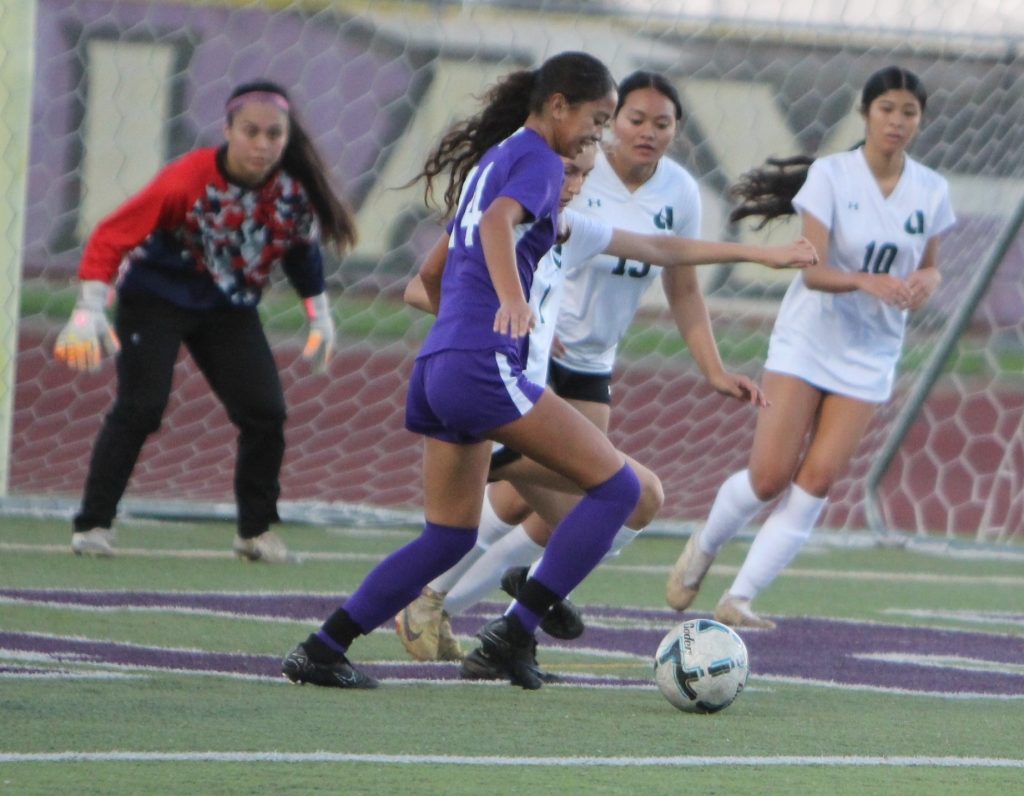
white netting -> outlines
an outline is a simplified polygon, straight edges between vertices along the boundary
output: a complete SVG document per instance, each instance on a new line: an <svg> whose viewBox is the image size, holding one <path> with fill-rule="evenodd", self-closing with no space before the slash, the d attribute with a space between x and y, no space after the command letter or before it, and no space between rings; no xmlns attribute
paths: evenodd
<svg viewBox="0 0 1024 796"><path fill-rule="evenodd" d="M299 358L303 319L287 286L279 284L265 299L264 315L282 369L290 411L282 496L313 510L340 503L415 510L420 500L420 444L401 424L406 376L428 322L400 304L401 288L437 229L422 205L422 189L396 190L416 172L448 121L475 108L475 97L501 74L564 49L585 49L604 59L618 78L639 67L667 73L680 89L687 117L672 154L701 180L707 237L752 237L725 225L727 185L767 156L842 150L861 138L856 96L868 74L891 62L917 71L930 91L926 124L912 154L949 177L960 223L944 245L944 285L930 307L914 319L896 400L879 414L823 522L833 528L863 528L863 476L930 347L1024 193L1022 68L1015 55L1024 16L1019 2L812 1L763 4L622 2L331 3L327 2L128 2L116 0L36 0L36 48L19 345L10 463L9 496L78 499L93 439L113 394L113 366L89 377L74 376L51 358L52 343L71 306L78 255L89 228L173 156L220 139L223 100L236 83L265 76L287 85L311 133L359 212L361 246L343 262L331 264L331 296L341 326L340 353L327 376L311 376ZM1020 534L1024 257L1016 244L1003 262L958 351L883 482L882 501L889 523L902 529L1008 538ZM615 379L612 439L662 476L667 494L664 521L703 519L721 479L745 463L754 425L751 410L718 398L702 382L658 296L652 296L625 347ZM163 428L146 446L127 494L150 503L224 504L231 496L235 431L189 360L183 357ZM703 273L723 354L731 368L758 375L775 309L788 277L742 265ZM772 231L774 241L796 233L792 224Z"/></svg>

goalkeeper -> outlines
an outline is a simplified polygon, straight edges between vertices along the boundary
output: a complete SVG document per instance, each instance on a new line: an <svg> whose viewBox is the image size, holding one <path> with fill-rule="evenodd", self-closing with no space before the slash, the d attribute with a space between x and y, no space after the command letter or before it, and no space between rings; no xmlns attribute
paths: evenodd
<svg viewBox="0 0 1024 796"><path fill-rule="evenodd" d="M238 516L234 552L243 559L279 562L290 559L285 545L268 527L278 520L279 475L284 451L285 402L281 382L256 308L275 264L279 264L303 302L309 319L309 336L303 355L318 372L326 369L335 337L326 295L320 238L342 251L356 241L353 214L331 187L321 158L298 119L283 88L263 80L238 86L226 101L223 145L195 150L164 168L152 182L97 225L86 246L80 267L80 294L71 318L58 337L54 356L76 371L98 370L103 353L116 354L117 394L94 445L80 509L73 519L72 550L77 554L113 556L113 518L146 438L158 429L170 395L174 364L184 344L239 431L234 486ZM114 330L108 324L104 308L116 275L118 300Z"/></svg>

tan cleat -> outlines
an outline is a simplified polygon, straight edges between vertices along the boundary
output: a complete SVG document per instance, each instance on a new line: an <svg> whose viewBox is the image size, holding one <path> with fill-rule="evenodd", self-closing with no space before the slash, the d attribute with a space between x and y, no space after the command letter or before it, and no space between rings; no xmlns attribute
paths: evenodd
<svg viewBox="0 0 1024 796"><path fill-rule="evenodd" d="M705 553L698 547L699 530L691 534L682 552L670 572L666 586L665 598L668 605L678 611L683 611L691 605L698 595L701 583L714 560L714 556Z"/></svg>
<svg viewBox="0 0 1024 796"><path fill-rule="evenodd" d="M442 611L442 616L439 628L438 649L438 656L439 660L457 662L464 660L465 655L458 640L455 636L453 632L449 615L446 611Z"/></svg>
<svg viewBox="0 0 1024 796"><path fill-rule="evenodd" d="M251 561L259 561L267 563L291 563L297 561L295 557L291 555L282 539L271 531L266 531L256 537L246 538L236 535L233 544L233 551L241 559Z"/></svg>
<svg viewBox="0 0 1024 796"><path fill-rule="evenodd" d="M720 600L714 612L714 620L731 627L738 628L774 629L778 626L772 621L755 614L751 608L751 600L735 596L727 593Z"/></svg>
<svg viewBox="0 0 1024 796"><path fill-rule="evenodd" d="M396 633L405 649L414 659L422 661L439 661L440 634L443 617L443 604L445 593L437 592L425 586L419 596L395 617Z"/></svg>
<svg viewBox="0 0 1024 796"><path fill-rule="evenodd" d="M114 533L111 529L101 528L94 528L88 531L73 532L71 547L75 555L81 555L97 557L111 557L115 555L112 544L114 540Z"/></svg>

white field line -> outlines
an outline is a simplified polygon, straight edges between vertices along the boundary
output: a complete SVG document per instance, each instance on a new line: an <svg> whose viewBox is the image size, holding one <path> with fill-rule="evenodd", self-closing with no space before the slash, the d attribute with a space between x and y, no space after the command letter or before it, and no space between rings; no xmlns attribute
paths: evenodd
<svg viewBox="0 0 1024 796"><path fill-rule="evenodd" d="M876 581L941 584L946 585L983 585L1024 588L1024 576L978 576L936 573L905 572L791 567L783 572L781 577L823 578L859 581ZM115 556L129 558L234 559L235 555L229 550L144 548L118 548ZM382 560L388 554L350 553L319 551L317 552L296 552L297 563L304 561L352 561L375 562ZM40 544L0 542L0 552L25 553L45 553L65 555L69 553L69 545ZM600 566L603 571L637 574L653 574L662 576L670 570L671 565L633 565L608 563ZM739 566L713 565L710 571L713 575L734 576L739 572Z"/></svg>
<svg viewBox="0 0 1024 796"><path fill-rule="evenodd" d="M1024 587L1024 577L1014 576L977 576L936 573L906 572L792 567L783 571L780 577L797 577L819 579L927 583L947 585L988 585L1018 588ZM626 565L602 564L601 570L627 572L637 574L656 574L660 575L669 571L670 566L654 565ZM710 570L711 575L734 576L739 572L739 566L713 565Z"/></svg>
<svg viewBox="0 0 1024 796"><path fill-rule="evenodd" d="M133 558L226 560L235 559L236 555L230 550L143 548L128 548L116 547L116 557ZM363 561L376 562L382 560L387 554L317 552L296 553L296 563L300 564L304 561ZM42 553L66 555L70 553L70 545L38 544L5 542L0 544L0 552L35 553Z"/></svg>
<svg viewBox="0 0 1024 796"><path fill-rule="evenodd" d="M322 616L298 617L281 617L224 610L178 606L159 606L117 605L101 606L76 604L53 600L7 597L0 594L0 605L17 605L57 609L61 611L76 611L101 614L146 613L200 617L211 617L229 619L236 621L256 621L262 623L276 623L294 625L316 624L323 621Z"/></svg>
<svg viewBox="0 0 1024 796"><path fill-rule="evenodd" d="M854 653L851 657L862 660L887 662L899 665L908 665L947 669L954 669L977 672L993 672L1001 674L1024 675L1024 663L1018 664L974 658L963 656L923 654L908 652L898 653Z"/></svg>
<svg viewBox="0 0 1024 796"><path fill-rule="evenodd" d="M561 766L598 767L668 767L783 766L907 768L916 767L951 768L991 768L1024 769L1024 759L967 757L891 756L757 756L589 757L534 757L358 754L321 751L304 753L266 752L132 752L126 751L92 752L65 751L40 753L0 753L0 763L117 762L147 762L284 763L356 763L410 765L493 766L523 766L546 767Z"/></svg>
<svg viewBox="0 0 1024 796"><path fill-rule="evenodd" d="M936 619L948 621L957 621L983 625L987 624L1020 626L1024 628L1024 608L1018 611L979 610L975 611L931 609L889 608L880 612L886 615L910 617L924 619Z"/></svg>
<svg viewBox="0 0 1024 796"><path fill-rule="evenodd" d="M940 692L916 690L865 684L845 683L784 675L756 674L756 680L759 684L768 683L777 683L834 689L842 691L863 692L874 694L887 694L917 697L930 697L951 700L977 701L994 700L1024 700L1024 694L987 693L946 691Z"/></svg>

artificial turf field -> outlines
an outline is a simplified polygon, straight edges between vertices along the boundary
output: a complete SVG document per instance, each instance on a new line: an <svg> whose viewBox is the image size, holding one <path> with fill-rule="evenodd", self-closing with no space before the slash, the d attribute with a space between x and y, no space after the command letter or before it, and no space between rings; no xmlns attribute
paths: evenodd
<svg viewBox="0 0 1024 796"><path fill-rule="evenodd" d="M278 676L280 657L323 619L378 559L410 537L413 531L282 526L281 533L304 562L276 567L241 563L230 556L231 525L132 521L119 525L118 559L96 560L71 556L67 521L0 517L0 794L299 794L478 794L1013 793L1024 780L1024 553L1019 546L991 554L968 548L952 556L848 544L810 546L757 604L780 625L775 631L744 631L753 670L747 689L727 711L706 717L673 710L652 683L650 658L661 636L679 619L661 601L665 577L683 542L677 538L640 538L619 559L598 569L573 595L585 612L589 630L577 641L563 645L541 636L540 661L567 681L532 693L501 684L460 683L454 664L413 664L388 626L355 643L351 658L385 682L377 691L355 692L292 686ZM748 547L742 540L727 548L712 570L692 615L708 615ZM467 649L474 631L503 606L499 594L453 624Z"/></svg>

